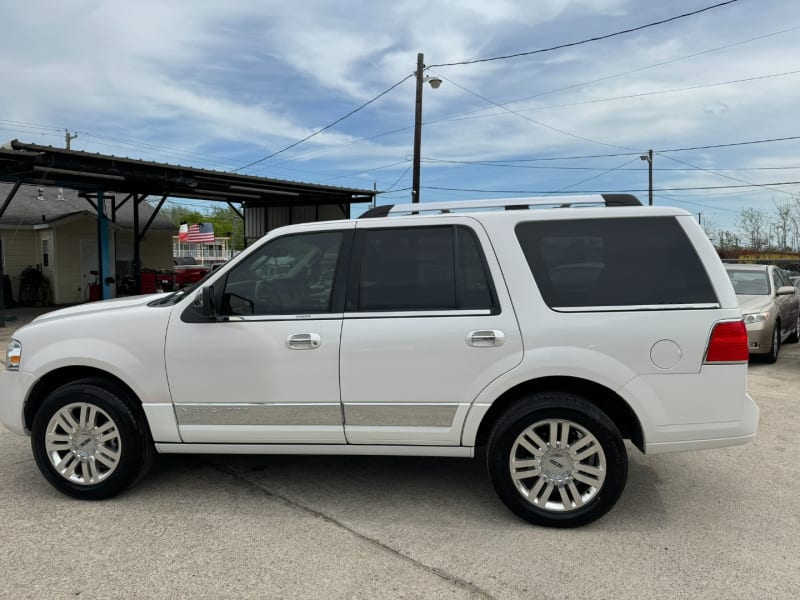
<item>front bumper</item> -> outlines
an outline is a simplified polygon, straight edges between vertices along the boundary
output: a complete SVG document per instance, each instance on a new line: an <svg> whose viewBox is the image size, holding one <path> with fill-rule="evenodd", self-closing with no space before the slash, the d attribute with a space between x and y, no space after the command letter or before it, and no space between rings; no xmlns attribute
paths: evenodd
<svg viewBox="0 0 800 600"><path fill-rule="evenodd" d="M747 324L746 328L748 336L748 346L750 354L761 354L768 353L771 349L772 342L773 324L767 320L762 322Z"/></svg>
<svg viewBox="0 0 800 600"><path fill-rule="evenodd" d="M28 435L24 421L24 403L34 382L34 378L32 374L21 371L1 371L0 376L0 422L7 429L14 433L22 435Z"/></svg>

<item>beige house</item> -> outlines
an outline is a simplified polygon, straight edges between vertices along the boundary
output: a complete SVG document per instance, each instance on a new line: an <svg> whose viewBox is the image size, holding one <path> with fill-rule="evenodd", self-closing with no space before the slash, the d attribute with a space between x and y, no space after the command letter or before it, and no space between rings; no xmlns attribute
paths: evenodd
<svg viewBox="0 0 800 600"><path fill-rule="evenodd" d="M95 276L90 273L98 268L97 213L93 206L74 191L58 188L21 186L0 219L0 251L4 274L10 276L14 302L19 302L21 274L28 267L40 270L49 284L49 301L55 304L71 304L89 300L89 285L95 282ZM117 280L131 272L134 252L133 209L130 200L115 211L114 221L109 223L111 274ZM175 228L163 215L157 215L142 240L140 249L142 269L171 269L173 265L172 256L172 241ZM140 229L150 218L154 210L146 201L139 205ZM112 216L111 193L106 193L105 212L108 217ZM0 199L5 198L12 186L0 183ZM117 193L117 201L121 202L124 196Z"/></svg>

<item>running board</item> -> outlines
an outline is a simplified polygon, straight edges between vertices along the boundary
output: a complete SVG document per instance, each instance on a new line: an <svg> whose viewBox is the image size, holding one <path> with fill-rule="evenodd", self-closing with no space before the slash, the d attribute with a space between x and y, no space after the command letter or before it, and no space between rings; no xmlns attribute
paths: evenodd
<svg viewBox="0 0 800 600"><path fill-rule="evenodd" d="M474 447L430 446L353 445L315 445L293 444L257 444L155 443L157 452L164 454L248 454L343 455L411 456L448 457L457 457L470 458L474 456Z"/></svg>

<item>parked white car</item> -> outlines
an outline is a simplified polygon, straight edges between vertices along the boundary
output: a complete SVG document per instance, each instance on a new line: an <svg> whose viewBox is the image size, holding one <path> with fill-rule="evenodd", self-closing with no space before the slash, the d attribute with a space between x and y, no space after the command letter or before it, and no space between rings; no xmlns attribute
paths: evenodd
<svg viewBox="0 0 800 600"><path fill-rule="evenodd" d="M0 419L12 432L29 435L40 472L60 491L79 498L98 499L116 495L142 477L157 453L310 453L472 457L477 447L485 447L489 474L501 500L518 516L540 525L567 527L588 523L609 511L624 490L628 464L624 438L647 454L728 446L749 442L757 432L758 408L746 392L748 337L729 278L707 237L688 213L679 209L643 207L629 195L420 204L373 209L361 219L299 225L275 230L193 288L172 293L89 304L48 313L17 332L7 351L7 370L0 378Z"/></svg>

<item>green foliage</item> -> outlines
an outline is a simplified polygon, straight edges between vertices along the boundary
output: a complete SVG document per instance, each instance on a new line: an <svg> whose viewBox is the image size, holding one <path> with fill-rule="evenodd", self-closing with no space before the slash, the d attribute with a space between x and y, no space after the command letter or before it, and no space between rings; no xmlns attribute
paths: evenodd
<svg viewBox="0 0 800 600"><path fill-rule="evenodd" d="M165 205L161 211L177 228L183 221L189 224L198 223L213 223L215 236L220 237L227 237L231 239L231 248L238 250L243 250L244 224L234 210L227 206L214 206L206 212L201 212L185 205Z"/></svg>

